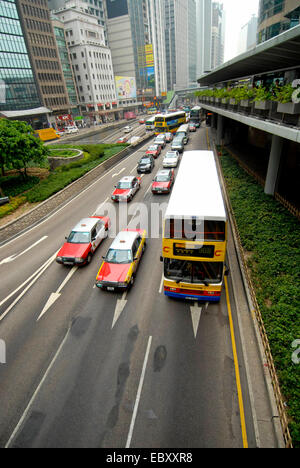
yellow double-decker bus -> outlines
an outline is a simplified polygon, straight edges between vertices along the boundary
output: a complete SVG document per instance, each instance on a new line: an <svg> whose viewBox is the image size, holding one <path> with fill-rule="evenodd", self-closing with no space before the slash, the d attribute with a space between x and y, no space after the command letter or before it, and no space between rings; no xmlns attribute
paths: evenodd
<svg viewBox="0 0 300 468"><path fill-rule="evenodd" d="M155 134L157 135L161 133L176 133L177 129L182 125L186 123L186 113L183 111L179 111L177 112L162 114L157 114L155 118Z"/></svg>
<svg viewBox="0 0 300 468"><path fill-rule="evenodd" d="M186 151L182 158L173 189L164 217L162 248L162 254L164 281L164 294L170 297L196 301L220 301L224 274L229 274L225 264L227 237L227 219L218 174L213 152L209 151Z"/></svg>

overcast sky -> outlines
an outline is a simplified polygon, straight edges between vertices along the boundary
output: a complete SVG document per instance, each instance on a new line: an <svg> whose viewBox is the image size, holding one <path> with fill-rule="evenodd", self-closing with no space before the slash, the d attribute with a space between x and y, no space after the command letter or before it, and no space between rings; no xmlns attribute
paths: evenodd
<svg viewBox="0 0 300 468"><path fill-rule="evenodd" d="M225 53L224 59L225 61L229 60L237 55L237 51L239 35L241 29L251 18L252 14L258 14L259 0L219 0L220 3L223 3L226 14L226 22L225 45Z"/></svg>

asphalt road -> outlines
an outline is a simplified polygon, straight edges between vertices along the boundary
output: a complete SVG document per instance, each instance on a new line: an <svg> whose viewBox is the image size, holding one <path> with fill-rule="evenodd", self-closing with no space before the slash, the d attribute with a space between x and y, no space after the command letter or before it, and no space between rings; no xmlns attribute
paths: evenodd
<svg viewBox="0 0 300 468"><path fill-rule="evenodd" d="M125 295L100 291L94 287L97 271L112 239L106 238L97 251L90 266L79 269L62 267L53 258L71 229L81 218L95 213L102 214L103 203L109 203L113 187L121 176L135 174L137 161L144 152L146 144L108 171L78 196L41 224L0 248L1 293L0 298L0 338L6 345L6 364L0 364L0 447L175 447L180 448L203 447L243 447L246 439L242 432L243 416L239 402L228 307L224 289L220 304L201 304L193 309L194 304L167 299L161 291L162 267L160 261L161 239L149 237L146 251L140 265L134 287ZM143 202L150 212L152 203L168 202L168 196L153 195L149 189L153 177L162 164L162 154L157 160L153 172L142 177L142 187L129 206L131 213L124 225L136 222L135 203ZM236 338L248 446L255 447L253 419L238 332ZM207 149L206 128L201 128L191 135L187 149ZM228 282L229 302L235 325L236 314L230 276ZM134 133L141 133L141 128L136 126ZM121 207L114 205L117 215Z"/></svg>

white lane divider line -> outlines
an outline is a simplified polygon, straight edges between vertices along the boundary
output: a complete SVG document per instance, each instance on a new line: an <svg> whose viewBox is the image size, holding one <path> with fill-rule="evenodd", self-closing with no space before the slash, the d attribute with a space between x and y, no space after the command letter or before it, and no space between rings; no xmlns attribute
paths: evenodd
<svg viewBox="0 0 300 468"><path fill-rule="evenodd" d="M48 238L48 236L44 236L39 240L23 251L18 254L15 254L2 260L0 263L0 265L12 262L13 261L30 250L43 241Z"/></svg>
<svg viewBox="0 0 300 468"><path fill-rule="evenodd" d="M162 276L159 290L159 294L163 293L162 292L164 279L164 274L162 274Z"/></svg>
<svg viewBox="0 0 300 468"><path fill-rule="evenodd" d="M52 360L43 377L31 398L23 414L14 430L5 446L5 448L9 448L9 447L15 438L20 428L23 424L41 388L43 384L47 378L64 345L67 340L69 333L69 329L68 329L66 334L55 355Z"/></svg>
<svg viewBox="0 0 300 468"><path fill-rule="evenodd" d="M0 317L0 322L10 311L19 301L39 278L53 262L55 259L57 254L55 253L43 266L40 270L39 272L29 284L22 292L13 302L5 311ZM20 286L22 287L24 284ZM27 282L29 281L28 279Z"/></svg>
<svg viewBox="0 0 300 468"><path fill-rule="evenodd" d="M142 390L148 360L152 341L152 336L150 336L148 340L148 342L146 352L142 369L142 371L139 384L136 398L132 417L128 435L126 444L126 448L129 448L131 443L134 427L136 418Z"/></svg>
<svg viewBox="0 0 300 468"><path fill-rule="evenodd" d="M118 173L115 173L112 175L112 179L113 178L119 175L124 171L125 171L126 168L125 167L121 169Z"/></svg>

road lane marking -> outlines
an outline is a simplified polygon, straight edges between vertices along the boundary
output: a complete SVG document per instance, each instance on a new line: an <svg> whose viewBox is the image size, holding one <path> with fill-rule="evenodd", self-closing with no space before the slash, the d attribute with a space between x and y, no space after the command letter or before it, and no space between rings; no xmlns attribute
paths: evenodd
<svg viewBox="0 0 300 468"><path fill-rule="evenodd" d="M48 238L48 236L44 236L39 240L23 251L18 254L15 254L5 259L3 259L0 263L0 265L12 262L13 261L27 252L43 241Z"/></svg>
<svg viewBox="0 0 300 468"><path fill-rule="evenodd" d="M199 307L199 305L197 301L196 303L195 301L194 306L190 306L191 315L193 328L194 333L194 337L196 338L200 321L202 309L202 307Z"/></svg>
<svg viewBox="0 0 300 468"><path fill-rule="evenodd" d="M65 336L57 351L39 384L31 398L22 416L14 430L5 446L5 448L9 448L19 430L27 416L42 386L51 370L65 343L68 337L70 328L67 331Z"/></svg>
<svg viewBox="0 0 300 468"><path fill-rule="evenodd" d="M39 278L53 262L55 259L57 254L56 253L38 270L40 270L38 274L36 276L34 274L30 279L34 276L35 276L34 278L29 284L15 300L5 311L1 316L0 314L0 321L1 321L19 301L31 287ZM24 285L23 283L18 289ZM2 303L6 301L7 299L6 297L5 301L2 301ZM28 279L27 282L29 281Z"/></svg>
<svg viewBox="0 0 300 468"><path fill-rule="evenodd" d="M143 384L144 381L146 368L149 356L152 340L152 336L149 336L146 352L142 369L142 371L139 384L136 398L132 417L128 435L126 444L126 448L129 448L131 443L134 427L136 418L142 390Z"/></svg>
<svg viewBox="0 0 300 468"><path fill-rule="evenodd" d="M133 166L135 167L130 171L130 174L134 172L137 168L137 165Z"/></svg>
<svg viewBox="0 0 300 468"><path fill-rule="evenodd" d="M40 318L41 318L56 301L61 295L61 291L74 274L78 269L78 266L74 266L68 274L67 276L55 293L51 293L51 294L49 298L42 311L37 319L38 322Z"/></svg>
<svg viewBox="0 0 300 468"><path fill-rule="evenodd" d="M160 285L159 292L161 295L163 286L164 278L164 274L162 274L161 282Z"/></svg>
<svg viewBox="0 0 300 468"><path fill-rule="evenodd" d="M232 315L230 302L229 295L227 277L224 277L226 296L227 306L229 319L231 338L235 370L238 398L240 413L240 419L242 432L243 446L244 448L248 448L248 444L246 428L244 408L240 378L239 367L234 331Z"/></svg>
<svg viewBox="0 0 300 468"><path fill-rule="evenodd" d="M113 320L111 328L112 329L122 313L127 303L126 296L127 296L127 292L126 290L123 294L121 299L117 299L117 303L115 309Z"/></svg>
<svg viewBox="0 0 300 468"><path fill-rule="evenodd" d="M125 171L126 168L125 167L121 169L118 173L115 173L112 175L112 179L113 178L119 175L124 171Z"/></svg>

